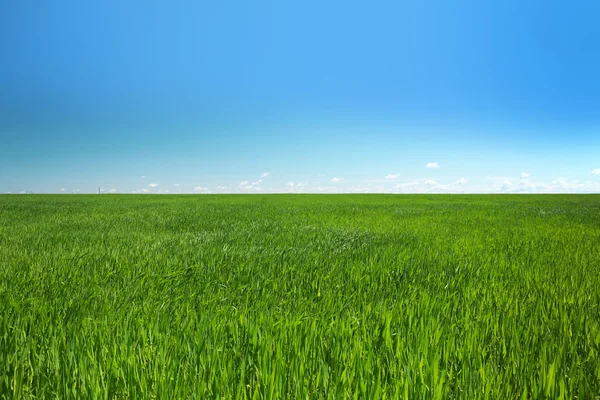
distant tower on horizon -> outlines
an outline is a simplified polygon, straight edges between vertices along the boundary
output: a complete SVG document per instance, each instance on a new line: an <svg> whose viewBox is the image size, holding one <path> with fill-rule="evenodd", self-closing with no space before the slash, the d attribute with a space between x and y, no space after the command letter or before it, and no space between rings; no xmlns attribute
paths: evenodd
<svg viewBox="0 0 600 400"><path fill-rule="evenodd" d="M98 190L98 194L101 194L101 189L99 185Z"/></svg>

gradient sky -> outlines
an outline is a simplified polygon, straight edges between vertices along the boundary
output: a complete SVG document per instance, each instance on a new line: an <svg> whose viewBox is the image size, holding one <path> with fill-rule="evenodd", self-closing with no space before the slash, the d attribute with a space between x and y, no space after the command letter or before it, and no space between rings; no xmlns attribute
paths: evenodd
<svg viewBox="0 0 600 400"><path fill-rule="evenodd" d="M137 1L1 1L0 7L0 192L62 193L104 191L170 193L250 192L600 192L600 2L539 0L387 1Z"/></svg>

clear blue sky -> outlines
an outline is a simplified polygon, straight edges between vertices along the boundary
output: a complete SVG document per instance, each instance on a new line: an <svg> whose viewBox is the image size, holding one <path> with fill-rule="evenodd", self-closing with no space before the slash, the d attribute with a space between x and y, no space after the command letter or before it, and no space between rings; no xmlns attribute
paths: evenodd
<svg viewBox="0 0 600 400"><path fill-rule="evenodd" d="M600 192L600 1L517 0L491 1L237 1L22 1L2 1L0 8L0 192L96 192L98 187L119 192L261 192L277 191L334 192L514 192L531 191Z"/></svg>

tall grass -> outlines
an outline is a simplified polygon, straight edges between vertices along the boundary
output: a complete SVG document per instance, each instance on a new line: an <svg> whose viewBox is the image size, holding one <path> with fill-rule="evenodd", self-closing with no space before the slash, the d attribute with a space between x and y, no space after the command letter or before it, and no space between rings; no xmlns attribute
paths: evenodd
<svg viewBox="0 0 600 400"><path fill-rule="evenodd" d="M126 398L373 399L458 398L462 399L593 398L600 395L600 196L441 196L341 195L199 196L0 196L0 397L8 399L47 398Z"/></svg>

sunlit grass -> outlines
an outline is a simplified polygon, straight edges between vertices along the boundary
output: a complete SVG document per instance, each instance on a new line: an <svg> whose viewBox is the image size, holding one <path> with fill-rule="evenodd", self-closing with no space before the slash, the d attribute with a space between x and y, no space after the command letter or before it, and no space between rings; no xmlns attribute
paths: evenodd
<svg viewBox="0 0 600 400"><path fill-rule="evenodd" d="M518 398L593 398L600 395L600 196L393 196L389 195L151 196L64 196L0 196L0 397L5 398L298 398L405 398L513 399Z"/></svg>

